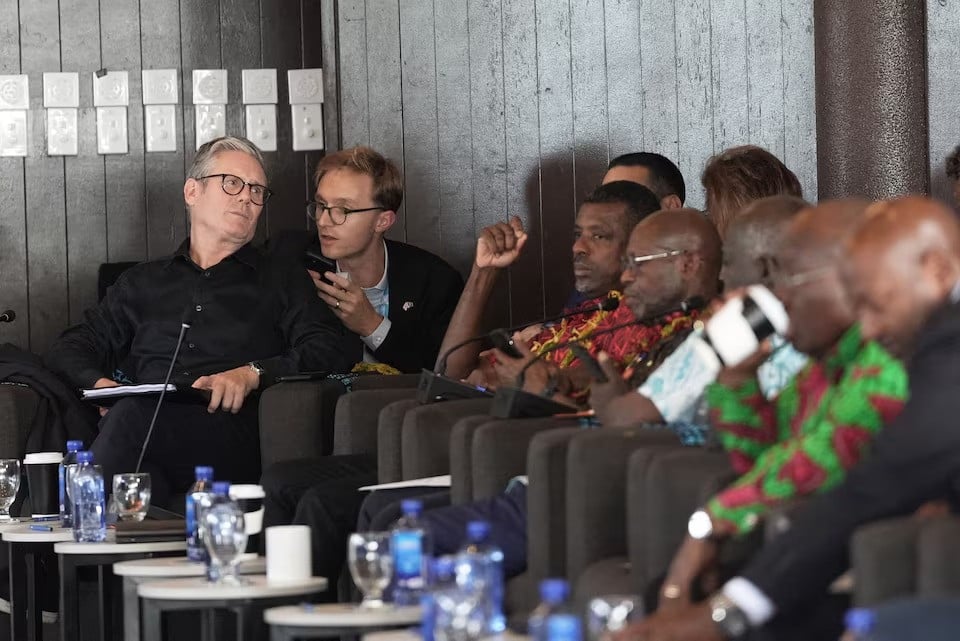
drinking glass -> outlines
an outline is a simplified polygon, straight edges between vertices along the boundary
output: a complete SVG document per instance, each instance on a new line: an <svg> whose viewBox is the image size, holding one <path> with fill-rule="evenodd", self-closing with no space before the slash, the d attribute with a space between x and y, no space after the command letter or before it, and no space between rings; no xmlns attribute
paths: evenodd
<svg viewBox="0 0 960 641"><path fill-rule="evenodd" d="M603 595L589 601L587 609L587 625L588 637L590 641L610 641L616 633L624 629L629 623L640 620L643 614L642 600L640 596L634 595Z"/></svg>
<svg viewBox="0 0 960 641"><path fill-rule="evenodd" d="M0 459L0 522L5 523L13 523L19 520L12 518L9 512L10 507L16 498L19 488L21 480L21 463L19 459Z"/></svg>
<svg viewBox="0 0 960 641"><path fill-rule="evenodd" d="M238 564L246 547L247 537L243 514L233 503L225 502L202 508L198 521L200 534L210 557L210 575L216 583L235 584L241 583L238 572Z"/></svg>
<svg viewBox="0 0 960 641"><path fill-rule="evenodd" d="M361 607L374 608L383 606L383 592L389 584L393 573L393 559L389 549L390 532L366 532L350 534L348 545L348 563L351 575L357 587L364 595Z"/></svg>
<svg viewBox="0 0 960 641"><path fill-rule="evenodd" d="M118 519L122 521L141 521L145 518L150 504L151 490L151 479L149 473L123 473L114 475L112 488L114 503L116 507Z"/></svg>

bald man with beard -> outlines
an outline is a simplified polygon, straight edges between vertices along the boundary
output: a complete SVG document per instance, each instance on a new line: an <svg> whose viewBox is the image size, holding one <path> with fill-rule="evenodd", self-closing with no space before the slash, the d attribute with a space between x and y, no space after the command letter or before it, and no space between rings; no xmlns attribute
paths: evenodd
<svg viewBox="0 0 960 641"><path fill-rule="evenodd" d="M913 196L871 205L862 224L844 245L848 258L843 272L865 337L882 342L908 360L911 395L901 413L874 440L871 452L835 489L812 501L795 519L791 530L767 546L742 572L705 603L649 619L626 634L629 639L707 641L739 637L755 639L801 639L838 638L841 611L832 609L826 597L828 585L846 569L849 538L858 527L881 519L910 515L929 500L948 498L955 508L960 502L960 432L949 418L960 416L960 242L960 224L944 205L928 198Z"/></svg>

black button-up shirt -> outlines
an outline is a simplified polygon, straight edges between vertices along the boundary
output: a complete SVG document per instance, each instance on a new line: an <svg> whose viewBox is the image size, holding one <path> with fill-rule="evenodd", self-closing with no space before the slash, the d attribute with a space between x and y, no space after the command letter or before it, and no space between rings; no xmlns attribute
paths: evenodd
<svg viewBox="0 0 960 641"><path fill-rule="evenodd" d="M86 321L66 330L54 344L45 358L49 367L75 385L89 389L99 378L111 378L117 366L136 383L163 382L184 320L190 324L174 370L173 380L185 383L207 374L222 372L255 361L263 370L261 389L275 382L277 377L302 371L346 371L353 363L346 350L345 329L318 297L304 270L292 270L281 261L271 261L256 248L246 245L210 269L203 270L190 259L188 239L173 256L140 264L123 273L98 306L86 312Z"/></svg>

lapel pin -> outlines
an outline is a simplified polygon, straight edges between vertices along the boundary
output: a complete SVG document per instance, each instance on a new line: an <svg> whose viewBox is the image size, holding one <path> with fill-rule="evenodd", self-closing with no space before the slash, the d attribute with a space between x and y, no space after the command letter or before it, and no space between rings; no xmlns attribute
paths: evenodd
<svg viewBox="0 0 960 641"><path fill-rule="evenodd" d="M403 303L402 307L403 311L408 311L414 307L414 303L410 301L407 301Z"/></svg>

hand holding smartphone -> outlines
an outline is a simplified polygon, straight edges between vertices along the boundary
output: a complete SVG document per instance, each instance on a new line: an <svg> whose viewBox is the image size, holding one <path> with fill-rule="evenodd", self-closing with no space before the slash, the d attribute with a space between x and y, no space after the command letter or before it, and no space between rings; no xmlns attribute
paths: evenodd
<svg viewBox="0 0 960 641"><path fill-rule="evenodd" d="M584 346L578 343L572 343L570 346L571 351L587 370L592 378L598 383L607 383L609 380L599 363L589 352Z"/></svg>
<svg viewBox="0 0 960 641"><path fill-rule="evenodd" d="M330 285L334 284L324 275L327 271L336 273L336 262L324 256L318 247L309 247L305 250L304 259L305 263L308 269L319 273L322 281Z"/></svg>

